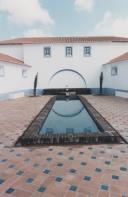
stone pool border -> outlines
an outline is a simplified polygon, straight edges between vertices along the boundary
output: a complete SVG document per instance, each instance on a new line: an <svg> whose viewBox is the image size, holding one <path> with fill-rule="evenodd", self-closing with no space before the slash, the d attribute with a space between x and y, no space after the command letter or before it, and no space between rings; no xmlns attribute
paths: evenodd
<svg viewBox="0 0 128 197"><path fill-rule="evenodd" d="M92 144L119 143L121 142L121 139L118 133L111 126L95 109L92 105L88 103L86 99L79 95L79 98L88 112L95 122L98 127L101 131L102 132L90 133L81 133L71 134L73 133L65 134L46 134L40 135L39 132L47 117L56 99L56 96L52 97L44 107L34 119L22 135L23 136L20 136L15 144L17 146L21 146L40 145L60 145L79 144Z"/></svg>

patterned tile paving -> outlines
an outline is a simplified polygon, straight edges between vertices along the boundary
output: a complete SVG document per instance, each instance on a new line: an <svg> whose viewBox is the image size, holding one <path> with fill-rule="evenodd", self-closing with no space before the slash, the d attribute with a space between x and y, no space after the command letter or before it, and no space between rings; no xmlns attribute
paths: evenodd
<svg viewBox="0 0 128 197"><path fill-rule="evenodd" d="M20 136L30 123L34 116L38 114L39 112L48 101L50 98L50 96L46 96L42 97L33 98L35 97L22 98L8 101L6 101L0 102L0 147L6 147L13 145L18 137L19 136ZM21 155L17 153L16 156L18 157L22 156Z"/></svg>
<svg viewBox="0 0 128 197"><path fill-rule="evenodd" d="M16 127L13 125L13 131L5 132L9 125L4 128L0 125L0 135L3 146L0 145L0 197L39 197L87 197L128 197L128 144L112 145L96 145L86 146L82 145L66 146L54 146L33 148L33 147L20 148L10 147L6 146L14 134L14 138L15 140ZM16 118L20 118L16 114L20 112L22 113L26 105L24 100L4 102L3 106L1 113L7 114L6 110L8 110L12 107L5 105L15 106L15 115L12 118L9 110L10 115L12 123L15 122ZM35 102L33 111L38 111L43 104L38 105L42 98L37 98L38 101L34 101L27 102L29 106L25 113L25 118L27 117L27 113L30 113L33 102ZM108 98L104 98L107 104L107 99L112 101L112 97ZM3 135L9 136L4 139ZM19 125L25 122L21 119L21 123ZM18 101L18 106L14 103ZM89 100L93 100L91 96ZM22 102L22 106L18 107ZM117 98L115 102L119 101ZM28 114L28 120L30 117Z"/></svg>
<svg viewBox="0 0 128 197"><path fill-rule="evenodd" d="M73 146L71 151L68 146L64 147L58 147L56 146L52 147L52 158L55 158L49 162L46 161L46 155L51 157L51 152L49 151L49 147L37 148L33 148L31 152L28 148L14 148L14 152L10 152L10 148L5 148L0 151L0 160L6 160L6 162L0 162L0 197L8 195L17 196L21 196L20 193L26 193L26 196L37 196L42 194L48 196L80 196L95 196L99 197L104 191L106 196L128 196L128 145L121 144L123 145L113 145L111 151L110 150L107 145L92 145L92 149L88 149L88 146ZM58 156L58 150L62 149L65 156L66 157ZM111 164L107 165L105 164L106 158L111 158ZM8 163L12 163L16 167L8 168ZM75 155L74 160L69 160L70 155ZM90 159L92 155L96 155L97 160ZM85 152L84 156L79 154L80 150ZM16 157L17 152L23 155L20 157ZM26 157L31 158L30 162L26 162ZM86 161L86 165L81 165L81 162ZM120 152L121 148L126 152L124 153ZM105 151L105 157L100 151ZM114 158L113 155L118 155L118 157Z"/></svg>
<svg viewBox="0 0 128 197"><path fill-rule="evenodd" d="M95 108L98 112L100 112L105 119L117 130L128 142L128 99L121 98L117 97L109 96L94 96L88 95L90 96L84 96Z"/></svg>

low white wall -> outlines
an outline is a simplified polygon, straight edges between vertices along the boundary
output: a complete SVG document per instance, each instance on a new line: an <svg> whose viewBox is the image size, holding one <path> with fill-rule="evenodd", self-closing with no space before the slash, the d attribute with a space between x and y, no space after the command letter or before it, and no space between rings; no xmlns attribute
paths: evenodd
<svg viewBox="0 0 128 197"><path fill-rule="evenodd" d="M23 92L18 92L16 93L10 93L9 95L9 99L12 99L21 98L25 96L25 93Z"/></svg>
<svg viewBox="0 0 128 197"><path fill-rule="evenodd" d="M115 92L115 96L126 98L128 98L128 92L116 91Z"/></svg>

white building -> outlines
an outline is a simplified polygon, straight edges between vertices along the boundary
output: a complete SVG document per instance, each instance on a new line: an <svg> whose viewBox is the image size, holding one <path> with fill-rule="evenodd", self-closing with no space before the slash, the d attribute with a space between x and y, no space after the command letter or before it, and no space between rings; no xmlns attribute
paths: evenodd
<svg viewBox="0 0 128 197"><path fill-rule="evenodd" d="M108 93L113 95L120 96L126 98L128 98L128 52L125 53L111 60L107 63L103 65L104 77L104 85L105 93Z"/></svg>
<svg viewBox="0 0 128 197"><path fill-rule="evenodd" d="M46 90L52 90L72 89L85 91L88 90L92 93L98 92L99 88L99 76L102 70L104 73L104 91L108 93L115 92L114 90L123 90L126 92L128 91L128 87L123 81L121 86L114 86L113 80L110 71L108 63L106 66L104 64L119 55L128 52L128 38L116 37L40 37L38 38L21 38L8 40L4 41L0 41L0 96L1 100L10 98L23 96L25 94L32 94L33 88L33 84L36 73L38 72L38 93L42 93ZM127 64L124 69L127 71ZM125 70L125 77L128 78ZM124 80L124 77L121 79Z"/></svg>

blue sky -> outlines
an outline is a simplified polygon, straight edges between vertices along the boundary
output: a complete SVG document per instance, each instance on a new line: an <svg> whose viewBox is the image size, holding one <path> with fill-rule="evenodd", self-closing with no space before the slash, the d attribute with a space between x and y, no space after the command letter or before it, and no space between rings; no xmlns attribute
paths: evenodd
<svg viewBox="0 0 128 197"><path fill-rule="evenodd" d="M127 12L128 4L128 0L0 0L0 39L5 39L19 37L28 36L90 36L94 35L98 36L101 35L128 36L128 10Z"/></svg>

